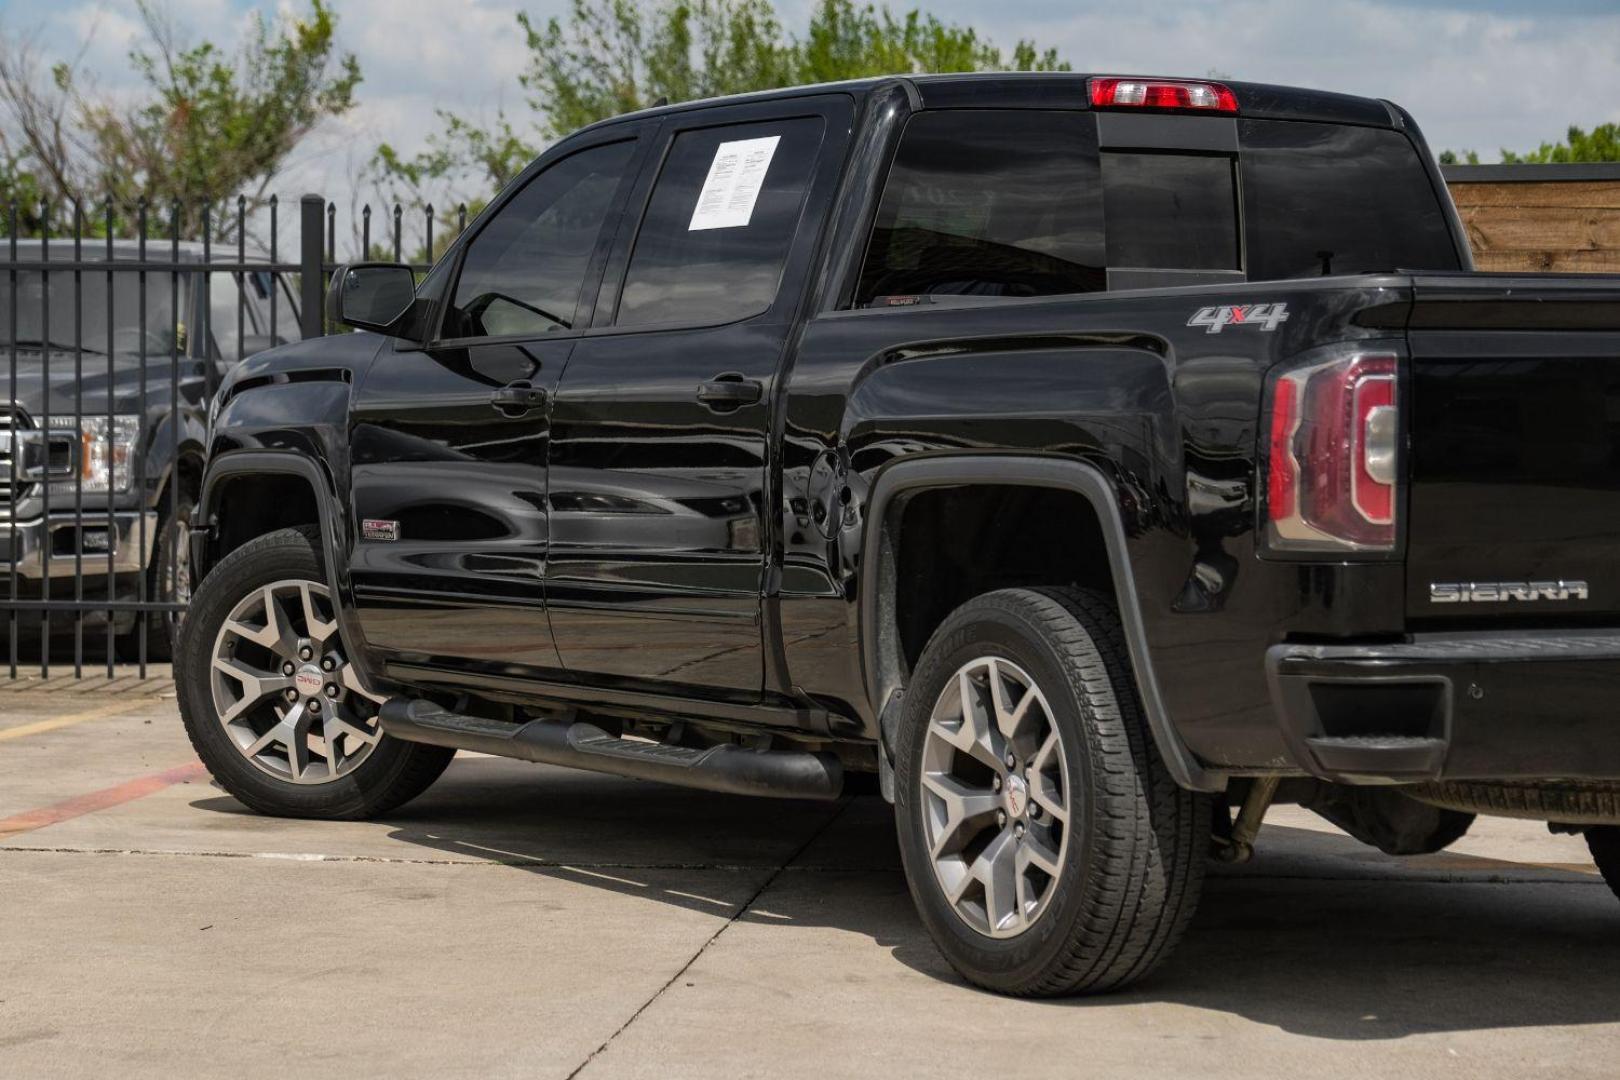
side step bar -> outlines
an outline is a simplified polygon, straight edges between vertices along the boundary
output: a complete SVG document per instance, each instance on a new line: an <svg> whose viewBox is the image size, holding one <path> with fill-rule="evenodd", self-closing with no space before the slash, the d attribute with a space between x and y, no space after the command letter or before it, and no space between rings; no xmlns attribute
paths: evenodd
<svg viewBox="0 0 1620 1080"><path fill-rule="evenodd" d="M835 799L842 793L842 766L835 755L788 750L753 750L730 744L698 749L615 737L585 721L534 720L518 725L453 713L429 702L396 697L387 701L380 710L381 727L388 734L404 740L644 779L719 792L783 798Z"/></svg>

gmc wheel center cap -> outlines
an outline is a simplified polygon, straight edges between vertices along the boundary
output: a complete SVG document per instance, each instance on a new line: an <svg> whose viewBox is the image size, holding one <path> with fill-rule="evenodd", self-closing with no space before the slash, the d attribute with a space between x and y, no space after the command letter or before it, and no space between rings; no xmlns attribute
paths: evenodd
<svg viewBox="0 0 1620 1080"><path fill-rule="evenodd" d="M1028 805L1028 790L1026 782L1022 777L1015 774L1008 777L1004 791L1007 812L1010 817L1022 817Z"/></svg>
<svg viewBox="0 0 1620 1080"><path fill-rule="evenodd" d="M318 695L321 691L325 681L324 676L319 668L312 665L300 668L294 676L293 683L298 693L306 697Z"/></svg>

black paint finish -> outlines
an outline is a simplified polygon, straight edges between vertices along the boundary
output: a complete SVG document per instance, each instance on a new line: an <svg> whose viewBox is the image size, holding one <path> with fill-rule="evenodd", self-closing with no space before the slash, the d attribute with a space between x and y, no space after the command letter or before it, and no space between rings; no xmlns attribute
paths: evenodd
<svg viewBox="0 0 1620 1080"><path fill-rule="evenodd" d="M628 686L679 686L696 695L758 701L762 690L761 602L767 564L771 408L776 381L837 171L822 167L790 199L767 188L755 210L763 227L798 220L797 233L765 269L782 282L768 308L735 321L709 326L710 289L701 281L690 291L689 316L646 328L640 312L673 310L644 300L630 329L618 330L611 311L599 307L598 326L574 350L551 412L552 555L547 575L547 597L562 663L574 677L620 679ZM815 161L841 160L852 116L849 98L808 98L763 114L759 106L707 110L670 123L659 140L677 145L694 136L713 143L759 138L766 114L785 120L798 144L778 147L784 158ZM712 280L740 269L720 251L713 266L682 266L684 272ZM755 277L762 267L757 252L746 252L743 279ZM633 238L621 234L614 263L626 260ZM634 272L624 302L635 300Z"/></svg>
<svg viewBox="0 0 1620 1080"><path fill-rule="evenodd" d="M1411 527L1406 604L1408 616L1426 623L1482 626L1604 624L1620 614L1620 377L1620 280L1569 276L1507 280L1483 276L1434 277L1418 282L1411 340L1413 359ZM1591 599L1439 605L1429 601L1432 582L1578 580L1589 583Z"/></svg>
<svg viewBox="0 0 1620 1080"><path fill-rule="evenodd" d="M809 323L796 361L784 442L784 619L820 626L833 621L829 608L847 608L861 570L862 494L890 462L918 454L1044 453L1092 463L1115 482L1148 645L1154 650L1163 697L1189 747L1211 764L1240 766L1277 760L1284 752L1270 718L1263 659L1265 646L1290 632L1337 635L1400 632L1400 569L1358 564L1310 566L1260 562L1254 546L1256 438L1263 374L1267 366L1320 340L1370 338L1353 317L1402 295L1397 280L1321 280L1042 299L958 308L939 306L826 314ZM1206 296L1230 303L1281 301L1303 314L1273 334L1211 335L1183 324ZM824 656L806 689L872 718L857 654L837 666ZM1221 603L1207 603L1210 574L1221 584ZM1224 492L1221 500L1202 498L1199 489ZM847 486L855 505L836 502Z"/></svg>
<svg viewBox="0 0 1620 1080"><path fill-rule="evenodd" d="M534 406L495 404L495 394L510 386L547 396L554 389L574 342L537 340L414 351L388 351L354 396L351 434L354 519L397 522L398 541L357 540L349 563L356 605L367 639L379 650L455 664L474 659L553 669L559 667L545 610L543 577L548 546L546 464L548 425L544 397Z"/></svg>
<svg viewBox="0 0 1620 1080"><path fill-rule="evenodd" d="M215 426L212 449L279 448L309 455L330 475L346 562L336 575L347 626L359 629L369 668L402 689L460 690L505 701L568 702L608 711L708 719L738 727L875 742L883 694L905 681L904 658L874 647L861 623L861 596L892 537L870 515L872 497L898 462L951 462L1059 462L1082 466L1112 501L1098 516L1132 588L1117 591L1170 733L1190 757L1183 775L1217 787L1226 774L1300 771L1301 754L1279 717L1265 659L1273 647L1403 642L1422 629L1452 630L1425 603L1429 577L1586 576L1595 598L1583 611L1468 611L1468 625L1610 623L1620 612L1617 356L1620 289L1592 278L1529 282L1486 275L1396 272L1327 276L1269 248L1288 280L1248 280L1253 237L1240 239L1240 267L1221 283L1050 296L921 296L883 307L856 308L857 283L891 158L909 117L920 108L1072 109L1093 130L1080 76L891 79L657 110L595 127L547 152L535 172L582 144L634 135L641 141L617 226L606 231L579 304L591 321L545 337L440 347L390 342L372 363L356 336L307 344L248 364L288 373L341 370L339 381L250 383L244 374ZM691 130L811 117L825 125L798 226L769 308L720 325L678 319L625 329L615 322L644 211L673 142ZM1403 549L1381 559L1282 560L1260 552L1263 392L1268 370L1323 344L1358 341L1405 353L1408 501ZM1324 169L1338 145L1423 148L1405 113L1367 99L1235 84L1242 110L1235 176L1246 221L1244 138L1277 144L1280 128L1324 127ZM1518 696L1496 681L1485 704L1460 705L1476 737L1458 749L1468 776L1488 773L1496 748L1510 755ZM1437 270L1469 265L1454 213L1438 194L1439 212L1414 216ZM1276 328L1188 326L1202 306L1285 303L1290 317ZM545 403L513 416L491 407L490 394L517 381L543 394ZM359 517L400 521L399 542L358 542ZM1582 668L1568 680L1592 700L1608 669ZM1567 760L1553 753L1502 764L1502 776ZM894 597L867 598L879 626ZM1588 743L1602 724L1570 721Z"/></svg>

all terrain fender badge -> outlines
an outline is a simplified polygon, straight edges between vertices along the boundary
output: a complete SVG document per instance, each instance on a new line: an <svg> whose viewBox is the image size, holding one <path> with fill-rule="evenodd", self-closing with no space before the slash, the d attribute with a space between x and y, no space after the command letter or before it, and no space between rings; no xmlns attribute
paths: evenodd
<svg viewBox="0 0 1620 1080"><path fill-rule="evenodd" d="M1219 333L1226 327L1252 327L1265 332L1274 331L1289 318L1286 301L1241 305L1206 306L1197 310L1187 322L1188 327L1204 327L1209 334Z"/></svg>
<svg viewBox="0 0 1620 1080"><path fill-rule="evenodd" d="M1498 603L1518 601L1527 602L1544 600L1563 601L1576 600L1583 601L1590 600L1588 582L1581 580L1559 580L1551 581L1443 582L1429 584L1429 599L1431 603Z"/></svg>
<svg viewBox="0 0 1620 1080"><path fill-rule="evenodd" d="M399 537L399 523L393 520L379 519L363 519L361 525L362 539L376 541L397 541Z"/></svg>

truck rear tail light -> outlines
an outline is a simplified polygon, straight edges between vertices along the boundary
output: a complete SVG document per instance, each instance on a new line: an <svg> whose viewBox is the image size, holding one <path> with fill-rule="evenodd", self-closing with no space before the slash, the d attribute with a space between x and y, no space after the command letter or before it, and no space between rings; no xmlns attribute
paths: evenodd
<svg viewBox="0 0 1620 1080"><path fill-rule="evenodd" d="M1219 83L1195 81L1106 77L1090 79L1089 84L1091 104L1097 108L1139 108L1188 110L1235 114L1238 110L1236 97L1229 88Z"/></svg>
<svg viewBox="0 0 1620 1080"><path fill-rule="evenodd" d="M1267 545L1273 551L1390 551L1396 547L1399 480L1398 358L1393 352L1355 352L1281 372L1270 383L1266 507Z"/></svg>

